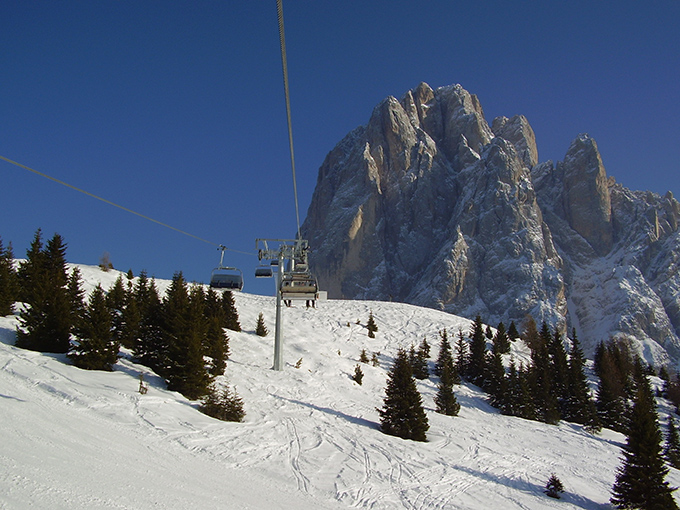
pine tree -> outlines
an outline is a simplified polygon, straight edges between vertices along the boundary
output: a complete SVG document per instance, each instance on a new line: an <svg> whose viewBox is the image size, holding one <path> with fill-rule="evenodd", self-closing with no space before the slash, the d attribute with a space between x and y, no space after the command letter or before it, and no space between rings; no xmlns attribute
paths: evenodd
<svg viewBox="0 0 680 510"><path fill-rule="evenodd" d="M369 363L369 358L366 349L362 349L360 354L359 361L362 363Z"/></svg>
<svg viewBox="0 0 680 510"><path fill-rule="evenodd" d="M417 441L427 441L426 433L429 428L428 420L422 404L422 398L417 389L406 351L399 349L392 368L388 376L383 408L378 410L380 415L381 429L386 434Z"/></svg>
<svg viewBox="0 0 680 510"><path fill-rule="evenodd" d="M370 311L369 314L369 318L367 323L368 337L373 338L375 338L375 334L378 330L378 327L375 321L372 311Z"/></svg>
<svg viewBox="0 0 680 510"><path fill-rule="evenodd" d="M163 333L167 346L167 368L162 373L168 382L168 390L178 391L191 400L196 400L207 393L210 382L210 377L205 369L203 357L203 299L190 299L186 282L181 272L177 272L174 276L163 302Z"/></svg>
<svg viewBox="0 0 680 510"><path fill-rule="evenodd" d="M419 349L422 354L423 358L427 360L428 359L430 358L431 348L430 344L427 341L426 337L425 336L419 346Z"/></svg>
<svg viewBox="0 0 680 510"><path fill-rule="evenodd" d="M669 415L668 420L668 428L666 436L666 439L663 451L663 455L669 465L677 469L680 469L680 436L672 415Z"/></svg>
<svg viewBox="0 0 680 510"><path fill-rule="evenodd" d="M441 375L437 393L434 399L436 405L436 409L439 413L450 416L457 416L460 410L460 405L457 400L453 388L454 381L451 372L451 368L448 364L444 364L442 368L442 375Z"/></svg>
<svg viewBox="0 0 680 510"><path fill-rule="evenodd" d="M42 301L47 277L46 256L44 249L41 229L38 229L26 253L26 259L19 266L17 273L19 300L28 304Z"/></svg>
<svg viewBox="0 0 680 510"><path fill-rule="evenodd" d="M113 338L111 315L106 303L105 293L99 284L92 292L82 320L76 331L77 339L68 354L69 357L77 367L89 370L100 370L111 371L118 358L119 342Z"/></svg>
<svg viewBox="0 0 680 510"><path fill-rule="evenodd" d="M17 277L14 265L14 257L11 242L5 250L4 246L0 237L0 316L5 316L13 313L14 302L17 300Z"/></svg>
<svg viewBox="0 0 680 510"><path fill-rule="evenodd" d="M532 392L530 380L531 378L530 369L520 364L517 373L518 374L517 385L518 404L519 404L517 416L529 420L538 420L539 416L534 398Z"/></svg>
<svg viewBox="0 0 680 510"><path fill-rule="evenodd" d="M245 416L245 412L243 408L243 401L238 395L235 390L231 390L228 386L220 389L214 384L209 387L207 395L202 400L199 410L203 413L214 418L224 421L242 422Z"/></svg>
<svg viewBox="0 0 680 510"><path fill-rule="evenodd" d="M439 377L442 376L444 368L447 367L452 376L455 370L450 343L448 339L448 334L446 329L444 329L439 332L440 341L438 358L435 363L434 370L434 374Z"/></svg>
<svg viewBox="0 0 680 510"><path fill-rule="evenodd" d="M599 380L596 395L596 407L598 419L603 427L622 432L626 432L627 416L629 412L626 385L627 376L622 371L622 359L617 347L611 343L607 345L601 342L597 348L595 358L595 367Z"/></svg>
<svg viewBox="0 0 680 510"><path fill-rule="evenodd" d="M232 331L241 332L242 330L239 322L239 318L232 291L224 291L222 295L222 303L225 313L224 323L223 327L224 327Z"/></svg>
<svg viewBox="0 0 680 510"><path fill-rule="evenodd" d="M129 290L126 294L125 304L122 313L121 321L120 342L123 347L130 349L135 349L140 333L140 327L142 318L137 300L133 291Z"/></svg>
<svg viewBox="0 0 680 510"><path fill-rule="evenodd" d="M470 350L468 370L469 378L470 382L479 386L483 386L484 382L486 359L486 337L484 333L483 325L479 314L475 319L472 327L471 336L472 340L470 346Z"/></svg>
<svg viewBox="0 0 680 510"><path fill-rule="evenodd" d="M268 330L266 326L264 321L264 317L262 312L260 312L257 320L255 332L257 335L263 337L268 335Z"/></svg>
<svg viewBox="0 0 680 510"><path fill-rule="evenodd" d="M651 388L646 377L637 377L635 399L627 429L627 441L624 450L623 465L619 468L610 501L616 507L626 509L636 508L645 509L678 509L672 494L675 489L671 488L665 478L669 470L664 463L661 450L661 437L655 403Z"/></svg>
<svg viewBox="0 0 680 510"><path fill-rule="evenodd" d="M70 347L70 339L73 326L73 311L68 289L68 279L65 256L66 247L61 236L56 233L44 249L42 248L41 231L38 229L27 255L27 259L19 268L19 278L21 289L21 299L30 306L20 312L16 346L43 352L66 353Z"/></svg>
<svg viewBox="0 0 680 510"><path fill-rule="evenodd" d="M503 414L513 416L519 416L521 407L521 387L520 378L514 357L511 357L505 384L506 390L504 393L502 400L494 404Z"/></svg>
<svg viewBox="0 0 680 510"><path fill-rule="evenodd" d="M413 375L416 379L423 380L429 378L429 373L426 360L424 357L422 350L418 349L417 352L415 348L412 344L409 350L409 361L412 367Z"/></svg>
<svg viewBox="0 0 680 510"><path fill-rule="evenodd" d="M508 388L508 382L506 378L505 369L502 359L502 355L498 352L492 352L487 355L486 370L484 388L491 396L491 403L494 407L501 408L504 401L505 401Z"/></svg>
<svg viewBox="0 0 680 510"><path fill-rule="evenodd" d="M459 328L457 341L456 344L456 360L455 362L456 370L460 377L468 378L469 357L468 343L464 336L462 329Z"/></svg>
<svg viewBox="0 0 680 510"><path fill-rule="evenodd" d="M567 378L567 390L568 396L563 406L563 418L568 421L581 424L586 425L588 429L594 432L600 429L594 402L591 397L585 370L585 358L575 331L573 329L571 341L571 347L569 355Z"/></svg>
<svg viewBox="0 0 680 510"><path fill-rule="evenodd" d="M163 334L164 318L163 307L154 281L148 279L146 272L142 271L138 279L133 293L135 305L128 303L128 307L133 306L137 308L139 316L139 324L135 329L134 315L128 316L125 336L129 339L133 339L134 344L133 351L135 357L143 364L155 370L159 375L163 375L168 366L168 350L167 337Z"/></svg>
<svg viewBox="0 0 680 510"><path fill-rule="evenodd" d="M556 499L560 499L561 495L564 491L564 487L560 479L554 474L552 474L547 482L545 492L548 496Z"/></svg>
<svg viewBox="0 0 680 510"><path fill-rule="evenodd" d="M500 354L506 354L510 353L511 347L509 338L506 332L505 326L503 322L499 322L496 335L493 338L493 349L492 349L494 353L498 352Z"/></svg>
<svg viewBox="0 0 680 510"><path fill-rule="evenodd" d="M547 344L549 359L549 367L551 378L551 387L554 394L557 398L560 415L564 415L569 397L568 377L568 360L561 333L556 329Z"/></svg>
<svg viewBox="0 0 680 510"><path fill-rule="evenodd" d="M82 287L82 280L80 270L76 266L68 277L67 288L67 294L70 305L71 326L73 333L81 327L81 323L84 319L86 307L85 302L85 293Z"/></svg>
<svg viewBox="0 0 680 510"><path fill-rule="evenodd" d="M551 333L546 323L544 321L542 329L537 338L533 340L533 347L531 351L532 366L530 372L530 384L538 419L546 423L555 424L559 422L560 416L557 398L554 392L553 379L551 372L550 358L548 350L548 344L551 340Z"/></svg>
<svg viewBox="0 0 680 510"><path fill-rule="evenodd" d="M521 337L525 344L533 351L535 348L537 343L539 343L539 335L537 327L535 320L531 316L527 316L527 317L523 324L523 328Z"/></svg>
<svg viewBox="0 0 680 510"><path fill-rule="evenodd" d="M124 311L127 299L127 294L123 280L121 275L119 275L114 284L109 290L106 295L106 303L112 318L112 323L113 335L117 342L121 343L123 339L124 321Z"/></svg>
<svg viewBox="0 0 680 510"><path fill-rule="evenodd" d="M507 334L509 338L513 342L517 340L520 336L514 321L511 321L510 325L508 329Z"/></svg>
<svg viewBox="0 0 680 510"><path fill-rule="evenodd" d="M359 363L355 366L355 370L353 375L352 378L357 384L362 385L364 374Z"/></svg>
<svg viewBox="0 0 680 510"><path fill-rule="evenodd" d="M223 327L224 321L224 309L221 304L219 296L213 289L209 289L205 296L205 307L204 307L206 326L205 337L205 354L211 358L211 366L210 371L211 375L219 375L223 373L226 367L226 361L229 355L229 339Z"/></svg>

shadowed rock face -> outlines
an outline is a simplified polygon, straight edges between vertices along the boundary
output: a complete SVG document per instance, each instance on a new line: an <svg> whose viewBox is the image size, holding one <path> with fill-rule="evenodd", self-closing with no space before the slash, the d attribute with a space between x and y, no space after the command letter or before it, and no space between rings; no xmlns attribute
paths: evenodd
<svg viewBox="0 0 680 510"><path fill-rule="evenodd" d="M611 214L611 201L606 173L595 141L586 135L580 135L571 145L565 157L564 164L564 205L568 221L572 229L579 233L592 247L598 255L604 256L612 249L613 237Z"/></svg>
<svg viewBox="0 0 680 510"><path fill-rule="evenodd" d="M678 203L670 194L663 198L650 193L631 192L608 179L594 140L582 134L571 145L563 162L539 164L535 136L525 116L499 117L489 127L478 99L457 85L433 89L423 83L399 99L388 97L375 108L367 124L349 133L327 156L320 169L317 184L302 231L311 244L310 265L331 298L390 299L438 308L469 317L479 314L489 323L521 321L529 314L558 327L576 326L587 347L613 334L633 336L650 361L663 361L679 353L680 311L678 264ZM597 273L606 280L607 298L589 275ZM614 280L611 271L624 266L636 269L620 271Z"/></svg>

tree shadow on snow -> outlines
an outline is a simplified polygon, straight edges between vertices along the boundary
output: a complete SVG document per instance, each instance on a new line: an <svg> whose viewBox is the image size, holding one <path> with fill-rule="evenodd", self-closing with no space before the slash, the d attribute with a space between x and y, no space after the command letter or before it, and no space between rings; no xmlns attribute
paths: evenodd
<svg viewBox="0 0 680 510"><path fill-rule="evenodd" d="M564 501L584 510L602 510L611 508L608 503L602 504L580 495L569 492L567 487L560 500L556 500L551 498L545 494L545 486L540 486L526 480L518 479L488 472L483 472L466 467L460 466L451 466L456 470L464 472L474 477L507 487L510 487L534 496L547 498L547 501Z"/></svg>
<svg viewBox="0 0 680 510"><path fill-rule="evenodd" d="M379 430L380 428L379 424L375 422L361 418L355 417L339 411L330 408L317 406L313 404L279 396L275 396L276 398L295 404L310 408L327 414L341 418L352 423L372 429Z"/></svg>

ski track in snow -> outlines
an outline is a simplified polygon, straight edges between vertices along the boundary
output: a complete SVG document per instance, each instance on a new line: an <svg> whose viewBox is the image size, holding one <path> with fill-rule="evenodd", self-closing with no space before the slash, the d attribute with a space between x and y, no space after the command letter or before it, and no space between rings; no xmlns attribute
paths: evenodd
<svg viewBox="0 0 680 510"><path fill-rule="evenodd" d="M387 371L398 348L407 348L427 338L432 347L431 361L436 358L439 342L438 331L447 327L452 344L460 327L467 333L471 321L437 311L402 304L358 301L322 301L315 310L298 305L284 309L284 371L272 371L275 308L273 298L238 293L236 300L242 332L229 331L231 355L224 378L244 400L246 419L242 424L224 423L198 413L197 404L166 390L163 381L148 369L122 357L112 373L82 371L70 365L65 356L35 353L13 347L16 317L0 318L0 423L4 436L0 446L0 509L31 508L107 509L266 508L296 509L345 508L430 510L435 509L606 509L625 437L607 430L595 437L573 424L546 425L501 415L487 404L484 394L468 384L455 387L462 406L459 417L448 417L434 413L435 380L417 381L431 425L426 444L403 440L380 433L377 408L382 406ZM362 364L365 379L361 386L350 379L362 349L380 353L380 368ZM547 498L542 490L551 472L557 474L568 489L560 501ZM106 287L116 281L113 275L88 266L80 266L91 289L102 276ZM258 313L263 312L270 334L264 338L253 334ZM371 310L379 327L375 339L368 338L365 325ZM146 396L137 392L140 371L150 386ZM517 359L527 359L527 352L519 341L512 344ZM680 472L672 469L667 480L674 486L680 485Z"/></svg>

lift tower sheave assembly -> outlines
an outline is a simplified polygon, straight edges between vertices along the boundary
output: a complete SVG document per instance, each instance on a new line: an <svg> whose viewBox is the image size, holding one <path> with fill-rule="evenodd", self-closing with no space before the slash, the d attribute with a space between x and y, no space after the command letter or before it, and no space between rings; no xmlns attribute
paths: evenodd
<svg viewBox="0 0 680 510"><path fill-rule="evenodd" d="M318 287L317 280L310 274L308 266L307 253L309 249L308 241L301 239L256 239L256 247L261 265L263 268L263 261L269 261L269 267L277 266L278 270L276 274L276 319L273 369L279 371L283 369L282 338L282 301L289 303L293 300L304 300L314 303L318 297Z"/></svg>

